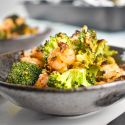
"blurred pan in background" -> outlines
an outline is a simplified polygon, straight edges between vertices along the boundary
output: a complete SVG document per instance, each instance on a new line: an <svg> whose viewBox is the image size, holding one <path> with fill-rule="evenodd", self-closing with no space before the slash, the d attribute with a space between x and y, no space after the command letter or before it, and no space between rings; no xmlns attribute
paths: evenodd
<svg viewBox="0 0 125 125"><path fill-rule="evenodd" d="M47 20L60 22L69 24L74 25L81 26L84 24L88 25L89 27L94 28L99 30L110 31L118 31L125 30L125 15L124 17L125 11L125 6L117 6L110 4L105 5L107 6L100 6L97 4L90 5L89 1L88 4L86 1L88 0L82 0L77 3L73 4L74 0L65 0L63 1L59 0L54 3L55 2L48 2L49 0L47 1L43 0L41 1L26 1L23 3L27 10L30 17L37 19L43 19ZM92 0L93 2L96 0Z"/></svg>

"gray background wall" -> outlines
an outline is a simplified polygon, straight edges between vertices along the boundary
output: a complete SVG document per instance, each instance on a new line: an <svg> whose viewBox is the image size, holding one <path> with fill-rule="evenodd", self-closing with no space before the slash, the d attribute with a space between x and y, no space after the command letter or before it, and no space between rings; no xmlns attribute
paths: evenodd
<svg viewBox="0 0 125 125"><path fill-rule="evenodd" d="M6 16L7 15L12 14L16 12L18 14L25 16L27 16L27 14L24 8L21 4L22 1L25 1L23 0L0 0L0 19Z"/></svg>

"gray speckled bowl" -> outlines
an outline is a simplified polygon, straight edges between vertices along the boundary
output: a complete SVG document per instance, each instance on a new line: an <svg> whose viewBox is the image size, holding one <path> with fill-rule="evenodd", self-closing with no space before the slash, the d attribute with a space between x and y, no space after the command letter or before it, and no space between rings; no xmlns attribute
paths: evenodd
<svg viewBox="0 0 125 125"><path fill-rule="evenodd" d="M97 111L102 108L112 104L120 99L125 96L125 81L119 81L107 84L95 86L87 88L81 88L74 90L59 90L51 88L45 89L38 89L31 87L19 86L12 84L6 83L5 81L8 73L13 62L17 61L19 56L19 52L14 53L2 55L0 57L0 93L6 98L15 104L25 108L31 109L36 111L53 115L70 116L85 114L92 112ZM120 59L125 59L125 54L124 56L125 49L113 47L115 49L119 51L119 55L116 58L119 62L124 63L124 62L125 61Z"/></svg>

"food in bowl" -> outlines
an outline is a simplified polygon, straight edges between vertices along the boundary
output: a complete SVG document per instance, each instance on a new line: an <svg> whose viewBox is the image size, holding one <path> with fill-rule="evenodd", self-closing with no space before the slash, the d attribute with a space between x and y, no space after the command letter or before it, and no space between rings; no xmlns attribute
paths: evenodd
<svg viewBox="0 0 125 125"><path fill-rule="evenodd" d="M50 36L50 40L46 41L46 43L35 48L34 48L30 51L26 51L21 53L19 61L14 63L8 75L7 80L10 84L14 84L26 86L33 86L37 88L46 88L50 87L60 89L75 89L81 87L87 87L96 85L100 84L104 84L115 81L121 79L122 79L125 74L125 73L124 69L120 68L116 62L113 56L117 54L117 51L113 50L112 51L108 45L107 46L107 41L103 39L99 40L97 38L96 32L93 30L89 30L87 26L83 26L81 30L80 31L76 31L71 37L67 35L64 33L59 33L54 36Z"/></svg>
<svg viewBox="0 0 125 125"><path fill-rule="evenodd" d="M32 27L27 24L25 18L22 17L17 15L12 15L7 17L6 17L0 25L0 40L12 39L17 38L21 36L23 36L34 35L38 33L38 28L36 27Z"/></svg>

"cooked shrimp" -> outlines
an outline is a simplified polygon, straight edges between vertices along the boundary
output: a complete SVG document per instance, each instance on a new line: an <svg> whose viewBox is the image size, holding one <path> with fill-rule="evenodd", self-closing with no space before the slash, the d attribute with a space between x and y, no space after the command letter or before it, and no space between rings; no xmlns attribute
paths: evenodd
<svg viewBox="0 0 125 125"><path fill-rule="evenodd" d="M40 75L36 83L35 82L35 87L39 88L43 88L47 87L48 78L48 74L46 73L42 73L44 74L40 74Z"/></svg>
<svg viewBox="0 0 125 125"><path fill-rule="evenodd" d="M21 54L21 58L24 57L31 57L31 51L23 51Z"/></svg>
<svg viewBox="0 0 125 125"><path fill-rule="evenodd" d="M122 79L122 76L125 76L125 71L117 65L113 57L108 57L108 64L105 64L101 66L101 71L104 71L104 73L102 77L102 80L98 82L96 82L97 86L99 84L105 84L105 83L114 81L120 78Z"/></svg>
<svg viewBox="0 0 125 125"><path fill-rule="evenodd" d="M25 19L22 17L20 17L15 20L17 25L21 25L25 23Z"/></svg>
<svg viewBox="0 0 125 125"><path fill-rule="evenodd" d="M67 44L61 42L59 43L58 44L58 45L60 48L59 52L60 58L62 61L68 65L74 64L73 63L75 60L75 54L74 50L69 48Z"/></svg>
<svg viewBox="0 0 125 125"><path fill-rule="evenodd" d="M73 50L71 49L67 49L63 51L60 55L60 59L64 62L69 65L73 64L73 63L75 60L75 54Z"/></svg>
<svg viewBox="0 0 125 125"><path fill-rule="evenodd" d="M21 56L24 57L31 57L38 58L36 59L42 60L43 56L43 53L36 48L34 48L30 51L24 51Z"/></svg>
<svg viewBox="0 0 125 125"><path fill-rule="evenodd" d="M64 43L61 43L58 48L54 49L51 53L48 58L48 65L53 69L60 72L66 71L68 69L68 65L70 65L74 63L75 59L75 52L71 49Z"/></svg>
<svg viewBox="0 0 125 125"><path fill-rule="evenodd" d="M42 61L41 61L36 58L26 57L22 57L21 60L22 61L28 62L34 64L38 65L38 66L42 67L43 63L42 65Z"/></svg>
<svg viewBox="0 0 125 125"><path fill-rule="evenodd" d="M43 53L36 48L34 48L33 50L32 48L31 55L31 56L39 59L40 60L42 60L43 56Z"/></svg>
<svg viewBox="0 0 125 125"><path fill-rule="evenodd" d="M6 19L5 19L3 23L3 27L5 30L9 30L16 27L15 26L15 25L12 19L8 18Z"/></svg>
<svg viewBox="0 0 125 125"><path fill-rule="evenodd" d="M48 64L52 69L62 72L66 70L67 70L67 64L64 63L60 58L60 49L58 48L54 50L53 50L51 54L49 55L48 60Z"/></svg>
<svg viewBox="0 0 125 125"><path fill-rule="evenodd" d="M106 64L108 65L104 65L101 69L105 72L103 76L104 78L105 80L106 78L106 82L111 82L120 77L121 76L125 75L125 71L123 69L119 68L120 67L116 64Z"/></svg>

